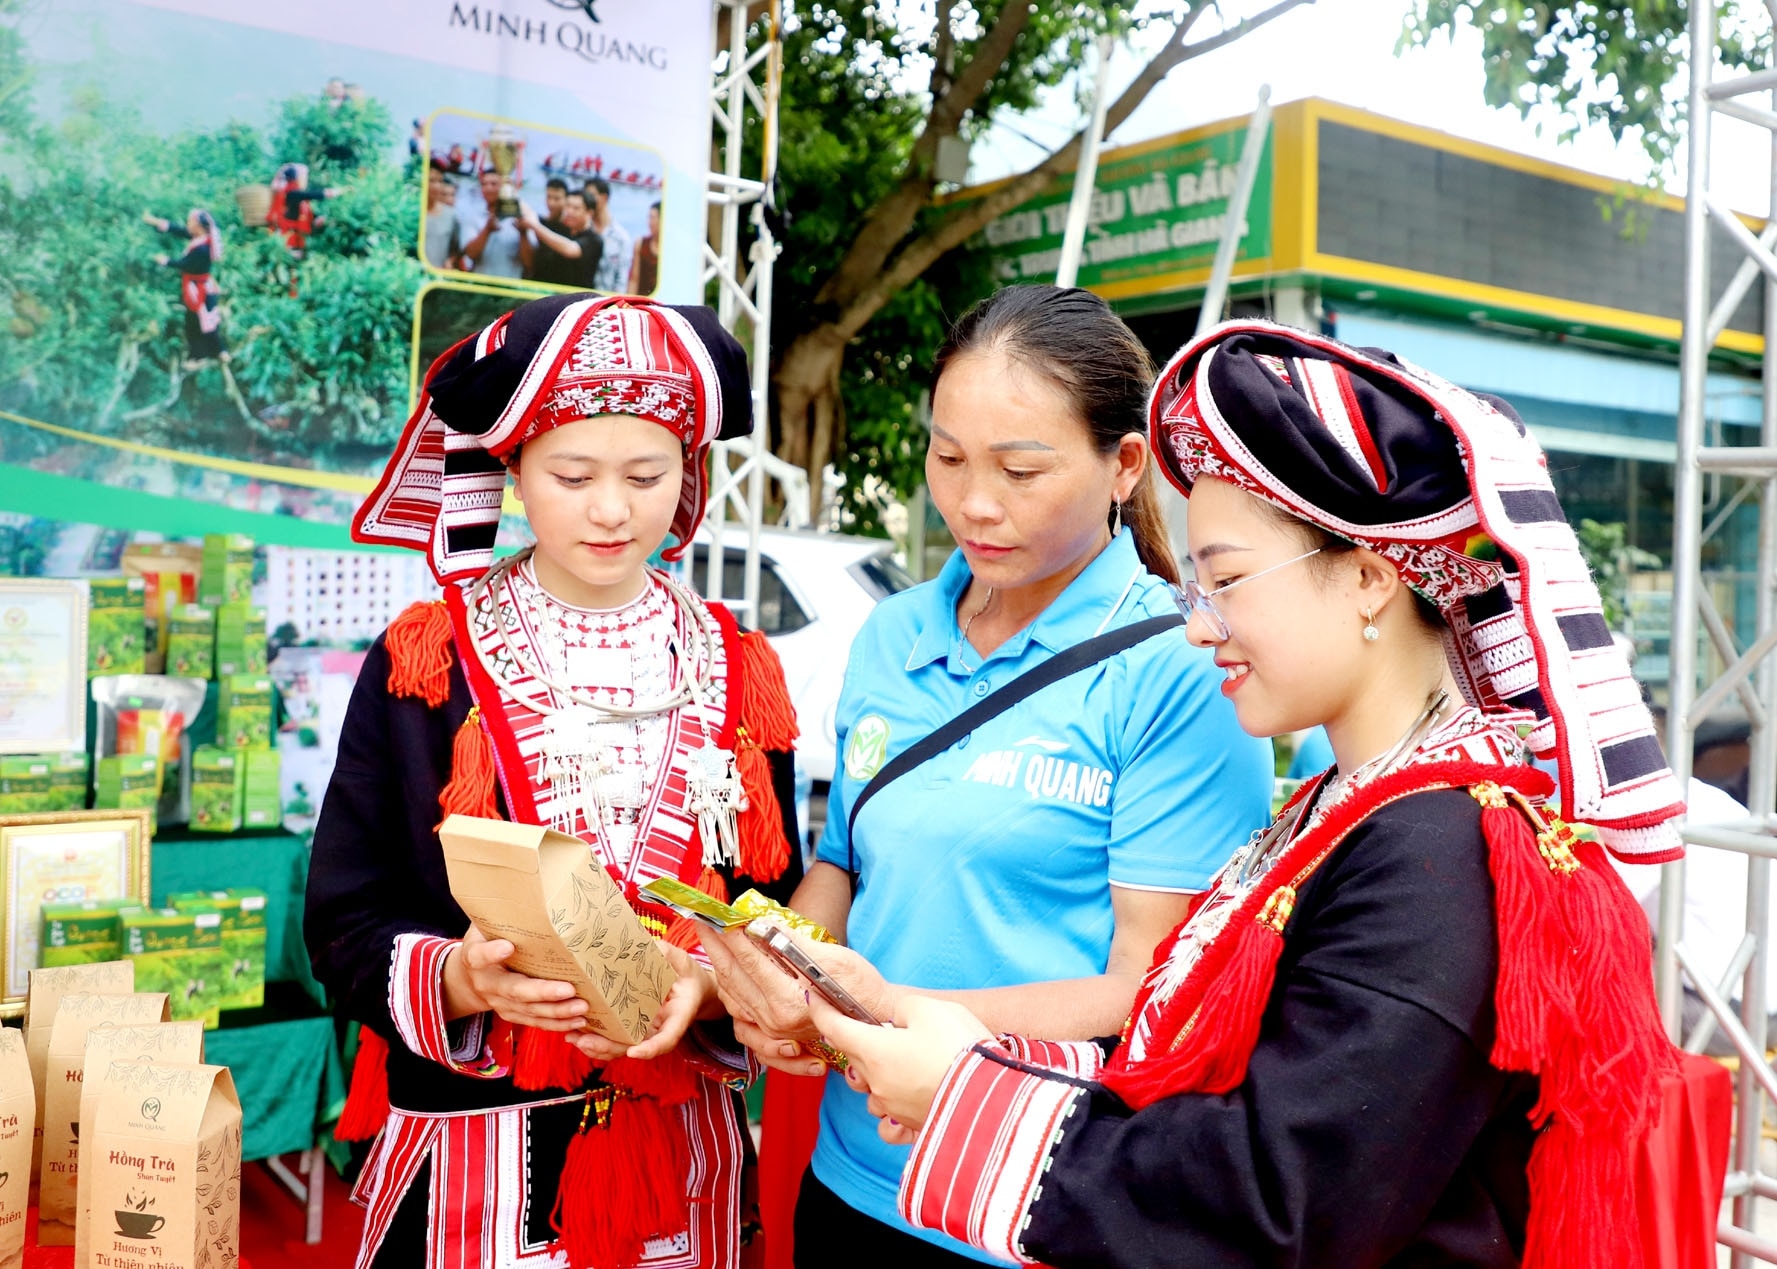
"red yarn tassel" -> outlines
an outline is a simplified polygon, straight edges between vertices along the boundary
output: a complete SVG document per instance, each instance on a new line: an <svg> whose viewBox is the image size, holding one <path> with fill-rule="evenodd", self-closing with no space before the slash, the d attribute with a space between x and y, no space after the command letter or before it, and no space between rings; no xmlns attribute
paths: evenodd
<svg viewBox="0 0 1777 1269"><path fill-rule="evenodd" d="M434 709L443 704L449 696L449 673L452 663L452 632L449 614L444 601L438 600L412 603L390 624L385 635L385 645L391 662L387 686L391 694L400 697L417 697Z"/></svg>
<svg viewBox="0 0 1777 1269"><path fill-rule="evenodd" d="M458 729L453 742L451 778L439 795L439 803L443 816L461 814L483 818L499 818L496 796L496 770L491 742L481 724L479 706L474 706Z"/></svg>
<svg viewBox="0 0 1777 1269"><path fill-rule="evenodd" d="M1293 908L1295 893L1287 885L1274 892L1254 919L1237 919L1220 937L1235 940L1229 959L1209 985L1194 1015L1194 1023L1171 1053L1131 1065L1105 1078L1104 1083L1130 1105L1139 1108L1180 1092L1228 1093L1243 1082L1283 949L1281 930Z"/></svg>
<svg viewBox="0 0 1777 1269"><path fill-rule="evenodd" d="M626 1057L617 1058L605 1068L602 1078L607 1083L619 1086L634 1094L656 1100L667 1105L680 1105L696 1097L700 1090L700 1078L675 1050L655 1060L637 1060Z"/></svg>
<svg viewBox="0 0 1777 1269"><path fill-rule="evenodd" d="M528 1026L517 1028L517 1040L513 1059L512 1076L516 1087L530 1091L557 1089L572 1091L582 1088L593 1074L594 1064L579 1048L568 1042L563 1033Z"/></svg>
<svg viewBox="0 0 1777 1269"><path fill-rule="evenodd" d="M800 733L780 659L766 636L757 632L743 633L739 640L741 652L739 722L761 748L780 752L789 750Z"/></svg>
<svg viewBox="0 0 1777 1269"><path fill-rule="evenodd" d="M784 834L782 810L774 788L770 766L763 750L746 733L737 747L736 765L748 807L737 816L739 856L737 863L739 870L760 882L772 882L782 875L789 863L791 845Z"/></svg>
<svg viewBox="0 0 1777 1269"><path fill-rule="evenodd" d="M347 1100L334 1129L335 1139L344 1142L370 1140L382 1130L389 1113L389 1094L386 1063L388 1052L387 1042L367 1026L360 1026L359 1044L350 1081Z"/></svg>
<svg viewBox="0 0 1777 1269"><path fill-rule="evenodd" d="M635 1263L647 1239L673 1235L689 1227L685 1193L688 1169L688 1149L680 1113L649 1098L623 1097L610 1106L601 1123L587 1123L568 1146L551 1223L572 1269L610 1269Z"/></svg>
<svg viewBox="0 0 1777 1269"><path fill-rule="evenodd" d="M727 903L730 897L727 884L722 874L713 867L705 866L695 883L698 889L720 902Z"/></svg>
<svg viewBox="0 0 1777 1269"><path fill-rule="evenodd" d="M1519 809L1503 805L1482 807L1481 828L1489 847L1489 867L1495 890L1497 928L1511 936L1499 938L1499 965L1495 993L1497 1024L1491 1063L1501 1069L1542 1073L1550 1063L1552 1034L1570 1034L1575 1026L1573 979L1577 964L1557 894L1552 892L1555 878L1539 850L1531 824ZM1544 1086L1542 1101L1531 1117L1539 1128L1547 1119L1550 1087Z"/></svg>

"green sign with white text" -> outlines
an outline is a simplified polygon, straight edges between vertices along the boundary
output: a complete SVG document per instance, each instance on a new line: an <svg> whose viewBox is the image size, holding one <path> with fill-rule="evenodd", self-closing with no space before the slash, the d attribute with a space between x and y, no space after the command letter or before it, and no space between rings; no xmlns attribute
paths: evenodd
<svg viewBox="0 0 1777 1269"><path fill-rule="evenodd" d="M1225 226L1245 134L1244 126L1216 134L1152 148L1107 152L1100 161L1077 284L1123 296L1142 293L1144 281L1210 266ZM1003 283L1054 281L1072 189L1072 176L1060 178L1042 193L990 223L972 246L993 255L996 275ZM1271 253L1272 147L1267 133L1236 261L1267 258Z"/></svg>

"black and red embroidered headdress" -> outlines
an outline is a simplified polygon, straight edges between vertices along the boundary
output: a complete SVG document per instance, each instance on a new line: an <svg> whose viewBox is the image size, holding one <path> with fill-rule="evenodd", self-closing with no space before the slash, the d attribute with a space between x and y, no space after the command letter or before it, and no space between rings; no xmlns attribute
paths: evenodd
<svg viewBox="0 0 1777 1269"><path fill-rule="evenodd" d="M1564 816L1595 826L1606 845L1627 862L1661 862L1683 854L1673 819L1683 813L1682 799L1628 666L1603 619L1600 598L1549 479L1542 451L1508 404L1469 392L1381 350L1351 348L1333 340L1263 321L1225 323L1181 350L1160 375L1150 405L1150 439L1163 471L1186 495L1199 475L1221 478L1335 535L1373 550L1396 563L1404 583L1439 607L1451 629L1452 664L1469 699L1485 710L1524 712L1533 752L1558 763Z"/></svg>
<svg viewBox="0 0 1777 1269"><path fill-rule="evenodd" d="M752 427L750 380L744 350L706 307L665 305L641 298L564 295L530 301L444 352L429 369L416 408L378 485L353 518L353 536L358 541L423 549L441 583L477 577L492 564L506 480L506 463L526 441L564 423L601 414L629 414L656 422L677 435L687 452L680 501L670 530L678 540L663 554L672 561L680 558L701 518L707 491L706 455L710 443L748 435Z"/></svg>

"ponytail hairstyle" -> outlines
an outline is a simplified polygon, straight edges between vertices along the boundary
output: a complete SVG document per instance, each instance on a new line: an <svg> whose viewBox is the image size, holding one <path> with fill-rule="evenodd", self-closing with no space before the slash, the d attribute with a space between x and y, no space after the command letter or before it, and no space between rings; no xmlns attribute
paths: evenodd
<svg viewBox="0 0 1777 1269"><path fill-rule="evenodd" d="M1156 373L1146 348L1101 298L1084 289L1028 284L1006 287L978 303L957 321L935 358L934 384L952 362L966 355L999 351L1052 383L1067 396L1100 455L1112 455L1127 435L1147 436L1147 401ZM1122 523L1130 530L1139 559L1149 571L1176 586L1181 576L1170 543L1150 460L1121 510ZM1115 512L1106 507L1107 528Z"/></svg>

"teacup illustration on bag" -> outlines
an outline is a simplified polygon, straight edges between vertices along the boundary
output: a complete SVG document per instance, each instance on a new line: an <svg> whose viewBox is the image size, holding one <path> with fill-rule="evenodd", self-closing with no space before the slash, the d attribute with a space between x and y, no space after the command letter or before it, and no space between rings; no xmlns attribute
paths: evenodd
<svg viewBox="0 0 1777 1269"><path fill-rule="evenodd" d="M113 1209L118 1228L118 1234L133 1239L152 1240L152 1236L164 1225L166 1217L147 1211L153 1204L153 1199L145 1196L139 1200L132 1194L126 1192L125 1209Z"/></svg>

